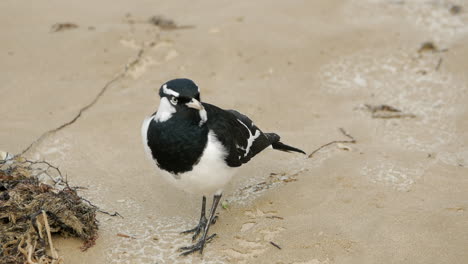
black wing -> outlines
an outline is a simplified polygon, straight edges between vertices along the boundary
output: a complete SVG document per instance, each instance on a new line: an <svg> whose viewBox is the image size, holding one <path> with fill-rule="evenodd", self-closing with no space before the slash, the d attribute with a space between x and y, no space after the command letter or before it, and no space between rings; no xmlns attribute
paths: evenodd
<svg viewBox="0 0 468 264"><path fill-rule="evenodd" d="M263 133L247 116L243 115L236 111L232 110L224 110L209 104L203 103L208 117L207 123L208 128L214 132L219 140L223 145L225 147L228 154L225 159L229 167L238 167L245 163L247 163L250 159L273 143L279 140L279 135L268 133Z"/></svg>

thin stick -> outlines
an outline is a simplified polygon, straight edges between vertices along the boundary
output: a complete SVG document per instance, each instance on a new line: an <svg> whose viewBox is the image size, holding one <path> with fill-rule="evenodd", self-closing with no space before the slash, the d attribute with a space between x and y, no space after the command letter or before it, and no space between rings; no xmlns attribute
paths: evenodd
<svg viewBox="0 0 468 264"><path fill-rule="evenodd" d="M36 216L36 225L38 229L38 233L40 238L43 239L42 228L42 224L41 226L39 220Z"/></svg>
<svg viewBox="0 0 468 264"><path fill-rule="evenodd" d="M113 217L118 216L122 218L125 218L116 211L114 213L110 213L106 211L101 210L98 206L94 205L93 203L86 199L82 197L80 197L81 200L86 202L91 206L95 208L99 212Z"/></svg>
<svg viewBox="0 0 468 264"><path fill-rule="evenodd" d="M279 249L280 251L282 248L280 246L275 243L271 241L270 240L270 244Z"/></svg>
<svg viewBox="0 0 468 264"><path fill-rule="evenodd" d="M49 242L50 247L53 259L58 259L58 255L53 246L52 238L51 236L50 227L48 223L47 216L44 210L42 210L42 214L44 219L44 224L46 229L47 235Z"/></svg>
<svg viewBox="0 0 468 264"><path fill-rule="evenodd" d="M125 238L137 239L135 237L121 233L117 233L117 236Z"/></svg>
<svg viewBox="0 0 468 264"><path fill-rule="evenodd" d="M30 264L38 264L32 260L32 256L34 249L34 248L31 244L31 238L29 234L27 236L27 242L26 240L27 246L27 253L28 251L27 258L27 262Z"/></svg>
<svg viewBox="0 0 468 264"><path fill-rule="evenodd" d="M283 217L272 215L274 216L268 216L265 218L276 219L284 220L284 218Z"/></svg>
<svg viewBox="0 0 468 264"><path fill-rule="evenodd" d="M310 154L309 154L308 158L311 158L315 153L328 146L333 144L340 143L353 143L353 144L357 142L355 139L342 128L339 128L339 130L342 134L350 139L351 140L338 140L332 141L321 146L315 150Z"/></svg>
<svg viewBox="0 0 468 264"><path fill-rule="evenodd" d="M23 244L25 243L24 239L26 238L23 236L20 241L17 248L19 252L20 251L26 258L28 255L28 254L26 250L25 249L24 247L23 249Z"/></svg>

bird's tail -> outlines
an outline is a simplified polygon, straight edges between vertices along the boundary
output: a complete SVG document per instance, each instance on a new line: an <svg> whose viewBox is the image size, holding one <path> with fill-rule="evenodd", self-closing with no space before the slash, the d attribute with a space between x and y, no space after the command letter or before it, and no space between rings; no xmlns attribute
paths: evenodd
<svg viewBox="0 0 468 264"><path fill-rule="evenodd" d="M265 133L269 140L270 140L272 148L274 149L282 151L289 152L291 151L300 153L305 154L306 154L303 150L287 145L281 142L280 141L280 136L274 133Z"/></svg>

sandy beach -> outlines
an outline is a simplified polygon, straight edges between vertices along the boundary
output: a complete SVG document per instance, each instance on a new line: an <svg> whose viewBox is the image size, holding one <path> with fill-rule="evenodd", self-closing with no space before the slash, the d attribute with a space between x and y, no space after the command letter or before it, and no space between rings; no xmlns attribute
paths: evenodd
<svg viewBox="0 0 468 264"><path fill-rule="evenodd" d="M30 147L24 155L31 159L46 160L60 167L72 185L86 187L79 193L107 212L118 212L123 218L99 214L100 232L96 245L85 252L80 251L81 240L56 238L54 242L65 263L152 263L274 263L281 264L384 263L468 263L468 2L460 0L393 0L239 1L213 0L191 1L24 1L2 0L0 4L0 113L0 150L17 154ZM162 83L177 77L191 78L200 86L203 101L247 114L262 129L280 134L284 142L303 149L309 154L328 142L350 140L339 128L357 141L332 144L308 156L266 150L241 168L225 191L218 221L209 231L219 234L206 248L203 256L180 257L177 248L191 244L191 238L178 233L195 225L198 219L201 197L179 191L163 181L145 155L140 136L140 127L144 118L156 110L159 100L157 92ZM159 23L162 19L150 21L155 15L174 22Z"/></svg>

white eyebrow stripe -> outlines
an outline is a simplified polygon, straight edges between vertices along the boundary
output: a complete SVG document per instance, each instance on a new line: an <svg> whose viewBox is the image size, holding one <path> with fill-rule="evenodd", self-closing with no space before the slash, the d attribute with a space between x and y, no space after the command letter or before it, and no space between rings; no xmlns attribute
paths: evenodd
<svg viewBox="0 0 468 264"><path fill-rule="evenodd" d="M174 90L167 88L167 84L164 84L162 88L163 88L163 92L168 95L172 95L178 97L179 97L179 93L174 91Z"/></svg>

